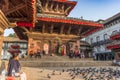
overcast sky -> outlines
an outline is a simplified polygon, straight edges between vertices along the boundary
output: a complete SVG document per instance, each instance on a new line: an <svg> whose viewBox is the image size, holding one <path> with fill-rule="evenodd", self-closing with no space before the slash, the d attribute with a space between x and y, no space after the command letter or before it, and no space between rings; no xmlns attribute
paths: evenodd
<svg viewBox="0 0 120 80"><path fill-rule="evenodd" d="M79 17L83 16L83 19L96 21L100 19L103 19L104 20L120 12L120 0L77 0L78 4L76 6L72 11L69 16L72 17L81 18ZM4 35L6 36L10 34L10 33L14 33L15 32L11 29L7 30L5 30L5 34Z"/></svg>

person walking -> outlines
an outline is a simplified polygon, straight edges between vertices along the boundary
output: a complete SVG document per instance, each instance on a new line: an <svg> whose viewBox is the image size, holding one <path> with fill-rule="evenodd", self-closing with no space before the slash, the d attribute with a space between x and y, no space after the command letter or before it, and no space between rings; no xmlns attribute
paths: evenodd
<svg viewBox="0 0 120 80"><path fill-rule="evenodd" d="M23 73L24 73L24 80L26 80L26 74L24 72L21 72L21 67L19 61L19 53L21 53L20 48L18 45L12 45L8 51L11 55L11 58L9 60L7 70L7 80L14 80L14 78L20 78L20 80L22 80L23 78L22 79L23 75L22 77Z"/></svg>

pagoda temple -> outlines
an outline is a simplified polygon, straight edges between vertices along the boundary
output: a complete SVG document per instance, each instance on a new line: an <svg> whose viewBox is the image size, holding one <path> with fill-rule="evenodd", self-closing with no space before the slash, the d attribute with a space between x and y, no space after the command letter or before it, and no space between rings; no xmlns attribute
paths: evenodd
<svg viewBox="0 0 120 80"><path fill-rule="evenodd" d="M23 39L28 41L28 54L30 51L34 51L34 52L38 50L45 51L46 53L47 54L52 53L56 53L56 50L60 45L66 54L67 44L70 40L76 40L78 49L80 48L80 43L80 39L89 34L103 27L103 25L102 24L87 20L76 18L71 17L67 17L74 7L76 6L77 2L78 1L70 0L1 0L0 3L0 7L2 11L8 20L9 22L14 23L17 25L14 27L12 27L17 35L20 39ZM78 39L79 41L77 41Z"/></svg>

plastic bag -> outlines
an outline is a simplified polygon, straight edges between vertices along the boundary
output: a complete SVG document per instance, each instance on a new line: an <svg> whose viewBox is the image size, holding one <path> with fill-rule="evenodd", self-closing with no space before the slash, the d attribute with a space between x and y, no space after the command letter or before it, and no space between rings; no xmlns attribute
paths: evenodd
<svg viewBox="0 0 120 80"><path fill-rule="evenodd" d="M5 80L6 70L4 69L3 71L2 69L1 76L0 80Z"/></svg>

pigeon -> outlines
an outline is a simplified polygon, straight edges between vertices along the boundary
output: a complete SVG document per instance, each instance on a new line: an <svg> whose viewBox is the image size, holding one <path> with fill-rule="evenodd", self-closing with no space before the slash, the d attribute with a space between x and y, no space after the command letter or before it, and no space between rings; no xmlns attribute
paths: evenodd
<svg viewBox="0 0 120 80"><path fill-rule="evenodd" d="M52 77L48 74L47 73L47 78L51 79L50 78Z"/></svg>

